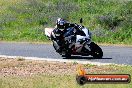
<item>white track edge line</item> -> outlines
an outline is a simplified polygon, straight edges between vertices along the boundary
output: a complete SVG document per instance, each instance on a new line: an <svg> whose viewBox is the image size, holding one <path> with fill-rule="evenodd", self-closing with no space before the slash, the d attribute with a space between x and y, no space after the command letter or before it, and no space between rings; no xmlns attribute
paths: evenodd
<svg viewBox="0 0 132 88"><path fill-rule="evenodd" d="M49 61L56 62L54 61L61 62L68 62L73 63L86 64L91 64L100 66L101 65L108 65L112 64L117 65L123 65L125 64L121 64L107 63L96 62L86 61L81 61L69 59L60 59L46 58L32 57L16 56L12 56L4 55L0 55L1 58L21 58L31 60L38 60Z"/></svg>

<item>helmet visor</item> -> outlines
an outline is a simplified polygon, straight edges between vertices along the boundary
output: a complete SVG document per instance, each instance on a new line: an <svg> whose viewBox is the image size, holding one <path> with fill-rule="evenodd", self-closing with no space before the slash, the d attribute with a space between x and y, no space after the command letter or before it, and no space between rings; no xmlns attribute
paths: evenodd
<svg viewBox="0 0 132 88"><path fill-rule="evenodd" d="M59 24L60 25L64 25L66 23L64 21L60 21Z"/></svg>

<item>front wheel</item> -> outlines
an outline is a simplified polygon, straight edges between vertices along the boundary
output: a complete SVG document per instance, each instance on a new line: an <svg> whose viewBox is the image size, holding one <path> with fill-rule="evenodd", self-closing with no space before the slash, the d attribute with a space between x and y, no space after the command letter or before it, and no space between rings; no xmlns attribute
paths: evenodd
<svg viewBox="0 0 132 88"><path fill-rule="evenodd" d="M70 59L71 58L71 54L68 53L64 55L61 55L67 59Z"/></svg>
<svg viewBox="0 0 132 88"><path fill-rule="evenodd" d="M102 58L103 56L103 52L101 48L96 44L93 42L92 41L90 45L91 51L91 55L95 58Z"/></svg>
<svg viewBox="0 0 132 88"><path fill-rule="evenodd" d="M68 59L69 58L70 60L71 56L71 50L70 49L66 50L64 54L61 56L67 58Z"/></svg>

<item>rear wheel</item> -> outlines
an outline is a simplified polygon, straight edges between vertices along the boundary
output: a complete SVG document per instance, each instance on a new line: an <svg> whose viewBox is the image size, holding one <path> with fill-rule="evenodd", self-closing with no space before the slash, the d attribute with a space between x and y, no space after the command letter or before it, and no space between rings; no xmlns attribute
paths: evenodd
<svg viewBox="0 0 132 88"><path fill-rule="evenodd" d="M93 42L92 41L90 45L91 51L91 55L95 58L102 58L103 56L103 52L101 48L96 44Z"/></svg>

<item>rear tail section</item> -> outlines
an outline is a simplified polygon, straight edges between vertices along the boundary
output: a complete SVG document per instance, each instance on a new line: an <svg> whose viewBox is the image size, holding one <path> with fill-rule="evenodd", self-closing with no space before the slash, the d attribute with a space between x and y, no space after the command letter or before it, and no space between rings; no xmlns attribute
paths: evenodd
<svg viewBox="0 0 132 88"><path fill-rule="evenodd" d="M45 28L45 34L49 39L51 36L51 34L54 28Z"/></svg>

